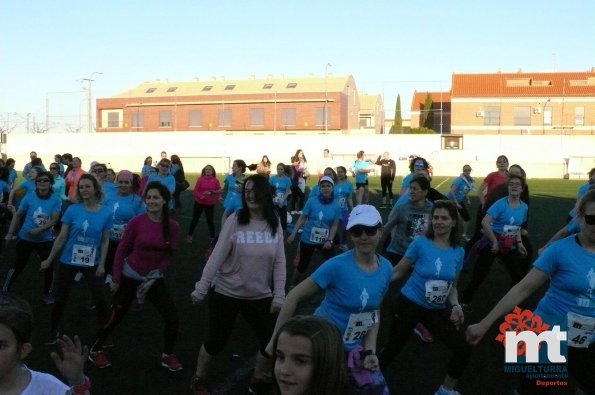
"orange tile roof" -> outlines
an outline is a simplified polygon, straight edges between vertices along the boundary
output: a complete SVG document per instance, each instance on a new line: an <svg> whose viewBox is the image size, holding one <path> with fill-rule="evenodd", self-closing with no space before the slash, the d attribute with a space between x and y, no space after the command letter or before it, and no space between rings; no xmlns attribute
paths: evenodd
<svg viewBox="0 0 595 395"><path fill-rule="evenodd" d="M452 73L452 97L530 97L537 96L541 97L548 96L595 96L595 71L588 72L530 72L506 73L462 74Z"/></svg>
<svg viewBox="0 0 595 395"><path fill-rule="evenodd" d="M413 97L411 105L411 111L420 111L423 106L427 94L430 93L433 103L440 103L441 99L443 104L451 101L451 95L449 91L439 92L415 91Z"/></svg>

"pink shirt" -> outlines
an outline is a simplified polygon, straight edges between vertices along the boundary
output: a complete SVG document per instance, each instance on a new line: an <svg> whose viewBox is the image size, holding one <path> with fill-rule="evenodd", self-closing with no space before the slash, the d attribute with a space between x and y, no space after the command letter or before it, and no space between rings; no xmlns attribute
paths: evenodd
<svg viewBox="0 0 595 395"><path fill-rule="evenodd" d="M486 199L491 198L491 193L495 192L494 191L494 187L506 183L508 179L508 175L502 175L497 171L495 172L489 173L484 180L484 182L487 186Z"/></svg>
<svg viewBox="0 0 595 395"><path fill-rule="evenodd" d="M283 234L280 224L272 237L268 224L265 220L257 220L251 219L249 225L239 225L237 219L237 213L233 213L226 221L221 231L218 242L203 271L200 281L196 283L193 295L206 295L210 287L214 286L216 291L221 294L238 299L257 300L273 296L273 304L281 305L285 297L286 267Z"/></svg>
<svg viewBox="0 0 595 395"><path fill-rule="evenodd" d="M164 240L162 232L162 223L151 220L147 214L141 214L131 219L126 226L123 236L118 246L114 261L113 274L113 283L120 283L125 260L132 269L142 276L144 276L152 270L157 269L163 274L171 262L172 253L176 246L178 237L179 227L177 222L170 219L170 244L168 248Z"/></svg>
<svg viewBox="0 0 595 395"><path fill-rule="evenodd" d="M220 193L203 193L205 192L220 191L221 187L219 182L217 178L213 176L201 176L197 181L193 191L193 195L197 203L204 205L214 205L220 197Z"/></svg>

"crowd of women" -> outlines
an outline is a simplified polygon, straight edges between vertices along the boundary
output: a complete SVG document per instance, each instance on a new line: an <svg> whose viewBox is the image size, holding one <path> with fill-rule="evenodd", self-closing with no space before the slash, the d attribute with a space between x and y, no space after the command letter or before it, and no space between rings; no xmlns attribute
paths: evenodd
<svg viewBox="0 0 595 395"><path fill-rule="evenodd" d="M423 157L413 157L398 194L392 194L395 166L386 152L373 163L361 150L350 168L328 161L309 192L306 187L310 173L304 151L297 150L287 163L271 164L266 154L258 164L247 165L241 158L233 161L230 172L220 185L214 166L204 166L192 191L193 215L184 239L191 244L201 215L205 212L210 247L198 258L207 260L190 298L193 303L207 302L209 333L199 351L190 390L195 394L209 394L209 366L231 338L237 314L242 315L258 340L256 362L249 393L314 394L349 393L386 394L390 392L384 374L414 333L427 343L439 339L452 353L442 384L437 383L436 395L453 395L475 348L492 324L549 281L549 288L534 313L568 331L568 372L586 394L595 392L595 211L595 168L588 182L579 189L577 203L569 216L569 226L554 236L535 261L528 233L529 194L524 170L501 155L496 161L497 171L489 174L477 188L479 203L474 234L470 234L470 193L475 187L470 165L464 165L462 174L453 181L445 195L431 187L431 165ZM44 285L40 298L53 308L47 342L74 349L86 357L87 353L63 334L61 322L74 281L86 280L97 317L97 334L87 356L98 369L111 366L104 343L133 305L150 301L164 321L161 365L173 372L184 369L174 353L180 322L165 276L177 246L180 227L175 219L181 210L181 193L188 187L180 157L163 155L157 163L147 156L138 176L131 170L111 171L105 164L93 162L87 174L79 158L65 153L46 169L33 151L22 182L17 185L13 162L9 159L0 170L6 228L6 248L15 247L16 259L5 266L0 304L15 305L10 289L34 252L39 256ZM510 274L511 289L479 323L468 326L464 315L473 310L473 298L490 274L490 267L497 258ZM382 198L380 209L390 207L387 220L369 202L368 176L375 164L381 166ZM299 303L320 293L324 297L311 316L294 316ZM520 394L546 393L536 380L520 379ZM293 270L286 262L285 246L299 239ZM214 211L222 201L221 229L216 229ZM463 269L468 268L470 280L462 288L458 283ZM312 270L312 257L317 250L324 262ZM379 339L381 321L387 336ZM0 336L7 325L0 320Z"/></svg>

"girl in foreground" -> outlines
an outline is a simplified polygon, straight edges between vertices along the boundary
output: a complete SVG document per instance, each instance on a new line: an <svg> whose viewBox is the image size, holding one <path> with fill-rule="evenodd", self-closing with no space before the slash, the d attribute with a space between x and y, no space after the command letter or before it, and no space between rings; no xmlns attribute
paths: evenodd
<svg viewBox="0 0 595 395"><path fill-rule="evenodd" d="M310 394L314 395L341 394L352 394L354 390L351 389L345 367L342 341L337 327L322 317L312 316L297 316L287 321L279 330L273 341L275 394L287 395Z"/></svg>

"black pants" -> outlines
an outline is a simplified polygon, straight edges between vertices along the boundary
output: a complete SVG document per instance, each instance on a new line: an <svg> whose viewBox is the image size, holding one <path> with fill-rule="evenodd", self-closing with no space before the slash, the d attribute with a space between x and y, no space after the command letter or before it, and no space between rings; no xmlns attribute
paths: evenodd
<svg viewBox="0 0 595 395"><path fill-rule="evenodd" d="M234 323L238 314L241 314L252 329L258 340L260 351L262 355L266 355L265 351L266 347L272 336L276 318L275 315L270 314L270 309L272 301L272 297L255 300L248 300L235 298L223 295L211 289L208 296L209 316L209 334L204 346L208 354L215 355L219 353L224 347L232 333Z"/></svg>
<svg viewBox="0 0 595 395"><path fill-rule="evenodd" d="M51 331L54 332L58 329L69 295L76 273L80 271L84 276L83 281L87 282L91 291L94 304L96 308L97 314L98 325L101 326L105 323L107 316L107 306L104 294L104 281L103 276L95 276L97 267L84 267L64 264L60 262L57 266L54 290L55 301L51 315Z"/></svg>
<svg viewBox="0 0 595 395"><path fill-rule="evenodd" d="M289 207L291 207L291 211L301 211L304 205L304 201L305 195L299 187L300 186L294 185L296 186L291 186L291 190L290 201Z"/></svg>
<svg viewBox="0 0 595 395"><path fill-rule="evenodd" d="M296 270L300 273L304 273L306 271L315 250L318 249L323 257L325 261L333 257L334 255L334 250L332 247L328 249L323 248L324 244L311 244L305 243L300 241L299 249L300 253L299 259L299 263Z"/></svg>
<svg viewBox="0 0 595 395"><path fill-rule="evenodd" d="M277 213L278 214L282 229L285 230L287 229L287 207L285 206L279 206L275 205L274 207Z"/></svg>
<svg viewBox="0 0 595 395"><path fill-rule="evenodd" d="M155 281L146 294L146 300L150 301L158 312L162 317L165 323L163 334L163 353L168 354L173 353L179 329L179 320L176 307L163 279L161 278ZM114 294L107 318L97 333L97 338L92 347L92 351L98 351L102 349L103 344L109 335L122 320L129 309L136 296L137 287L141 284L141 281L122 276L118 291Z"/></svg>
<svg viewBox="0 0 595 395"><path fill-rule="evenodd" d="M392 189L393 179L389 176L381 176L381 183L382 197L384 198L388 195L389 199L393 200L393 193Z"/></svg>
<svg viewBox="0 0 595 395"><path fill-rule="evenodd" d="M209 232L211 238L215 237L214 212L214 205L205 205L195 202L194 205L193 216L189 227L188 234L190 236L192 236L203 211L204 211L206 216L206 220Z"/></svg>
<svg viewBox="0 0 595 395"><path fill-rule="evenodd" d="M8 271L5 278L2 290L4 292L8 292L15 281L26 266L30 256L33 251L37 253L41 261L45 260L51 252L53 241L35 242L19 239L16 244L15 250L16 256L14 267L11 267ZM44 273L44 293L48 293L50 292L54 275L53 272L53 264Z"/></svg>
<svg viewBox="0 0 595 395"><path fill-rule="evenodd" d="M451 377L457 379L461 377L471 355L472 347L465 339L465 328L457 328L450 322L450 309L434 310L425 308L418 305L399 292L394 301L394 309L395 313L388 322L389 328L389 341L379 354L380 367L385 373L387 367L400 352L406 343L416 325L421 322L437 338L446 344L453 354L448 364L447 374Z"/></svg>
<svg viewBox="0 0 595 395"><path fill-rule="evenodd" d="M470 303L474 294L485 279L489 273L492 264L496 257L502 261L510 275L511 287L517 284L526 274L529 267L527 266L526 257L519 253L516 249L505 254L501 253L495 254L491 253L491 243L482 249L476 262L473 268L472 278L470 282L462 293L460 300L463 303Z"/></svg>
<svg viewBox="0 0 595 395"><path fill-rule="evenodd" d="M105 275L110 274L111 274L115 257L118 245L119 245L119 241L111 240L109 240L108 249L106 256L105 265Z"/></svg>

